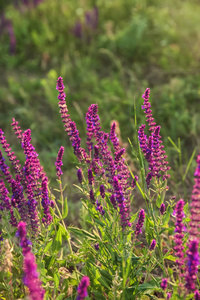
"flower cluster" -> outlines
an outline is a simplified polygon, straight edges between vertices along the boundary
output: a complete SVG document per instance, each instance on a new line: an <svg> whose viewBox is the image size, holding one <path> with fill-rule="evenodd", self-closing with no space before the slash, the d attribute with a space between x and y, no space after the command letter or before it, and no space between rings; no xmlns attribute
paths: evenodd
<svg viewBox="0 0 200 300"><path fill-rule="evenodd" d="M193 291L195 290L195 283L197 276L196 276L198 271L199 261L199 255L198 250L199 244L198 240L191 240L189 244L189 248L187 252L187 256L188 256L186 273L185 278L186 282L185 286L188 290Z"/></svg>
<svg viewBox="0 0 200 300"><path fill-rule="evenodd" d="M135 236L138 236L141 232L142 234L142 230L141 230L144 223L145 218L145 214L144 209L141 209L139 213L138 221L136 225Z"/></svg>
<svg viewBox="0 0 200 300"><path fill-rule="evenodd" d="M192 200L191 207L191 220L189 224L190 228L189 232L190 236L190 240L191 239L199 238L199 231L200 225L199 221L200 213L200 152L196 159L197 165L194 175L195 177L194 181L196 182L194 183L191 199Z"/></svg>
<svg viewBox="0 0 200 300"><path fill-rule="evenodd" d="M18 225L18 230L16 234L20 239L20 246L22 247L22 251L24 258L23 266L24 274L23 283L28 287L29 291L29 296L31 300L40 300L44 299L44 294L45 292L41 285L41 281L40 281L38 272L37 271L37 265L35 261L35 257L33 253L31 251L31 242L27 239L26 234L27 234L26 229L26 223L21 221Z"/></svg>
<svg viewBox="0 0 200 300"><path fill-rule="evenodd" d="M156 125L152 114L152 110L150 109L151 105L149 101L150 89L146 89L145 93L143 95L144 102L142 108L145 112L147 122L151 133L149 137L146 136L144 132L145 126L144 124L141 125L138 132L138 137L140 145L141 150L144 154L145 158L149 164L149 169L150 171L147 176L146 180L147 188L149 188L150 182L153 177L157 177L158 178L162 176L163 181L171 176L167 172L170 168L166 159L167 157L163 148L160 132L161 127Z"/></svg>
<svg viewBox="0 0 200 300"><path fill-rule="evenodd" d="M180 275L182 275L182 270L184 269L183 264L184 266L184 251L183 253L184 248L183 244L184 230L185 227L183 223L184 214L183 209L185 203L184 203L183 199L181 199L177 202L175 210L176 219L176 222L175 227L176 225L175 231L176 233L174 237L175 238L174 241L176 246L174 248L176 255L177 258L176 263L178 264L180 272Z"/></svg>
<svg viewBox="0 0 200 300"><path fill-rule="evenodd" d="M64 148L65 147L61 146L58 152L57 158L55 163L56 167L57 174L56 172L56 175L58 176L59 180L60 178L63 173L61 169L62 164L63 166L62 160L64 152Z"/></svg>
<svg viewBox="0 0 200 300"><path fill-rule="evenodd" d="M87 290L90 284L90 282L89 277L85 276L83 276L79 285L77 289L78 296L77 296L76 300L84 300L84 298L88 296L88 294Z"/></svg>

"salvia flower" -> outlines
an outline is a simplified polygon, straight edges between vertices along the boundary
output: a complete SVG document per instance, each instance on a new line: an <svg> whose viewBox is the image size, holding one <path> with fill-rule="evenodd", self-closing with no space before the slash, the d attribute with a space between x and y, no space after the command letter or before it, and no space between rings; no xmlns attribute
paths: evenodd
<svg viewBox="0 0 200 300"><path fill-rule="evenodd" d="M167 292L167 300L169 300L171 297L171 293L169 292Z"/></svg>
<svg viewBox="0 0 200 300"><path fill-rule="evenodd" d="M141 209L139 213L138 221L136 225L135 236L138 236L141 232L142 234L142 230L141 230L144 223L145 217L145 213L144 209Z"/></svg>
<svg viewBox="0 0 200 300"><path fill-rule="evenodd" d="M161 288L165 291L167 287L168 281L168 279L167 278L163 278L160 286L161 286Z"/></svg>
<svg viewBox="0 0 200 300"><path fill-rule="evenodd" d="M150 245L150 251L154 250L156 246L156 241L157 240L153 239Z"/></svg>
<svg viewBox="0 0 200 300"><path fill-rule="evenodd" d="M88 294L87 290L90 284L90 281L88 276L83 276L79 285L77 289L78 296L77 296L76 300L84 300L84 298L88 296Z"/></svg>
<svg viewBox="0 0 200 300"><path fill-rule="evenodd" d="M56 172L56 175L58 176L59 180L60 178L63 173L61 169L62 164L63 166L62 160L64 152L64 148L65 147L61 146L58 152L57 158L55 163L56 167L57 174Z"/></svg>
<svg viewBox="0 0 200 300"><path fill-rule="evenodd" d="M92 185L94 181L94 177L91 169L88 169L88 181L90 185Z"/></svg>
<svg viewBox="0 0 200 300"><path fill-rule="evenodd" d="M77 171L77 177L80 184L82 183L83 179L82 170L79 168Z"/></svg>
<svg viewBox="0 0 200 300"><path fill-rule="evenodd" d="M26 223L24 222L19 222L18 226L18 230L16 235L20 238L20 246L22 247L22 251L24 258L23 266L24 276L23 280L24 284L28 287L29 291L29 296L31 300L40 300L44 299L44 294L45 292L41 285L41 281L40 281L38 272L37 271L37 266L34 255L31 251L31 244L29 240L27 239L26 234Z"/></svg>
<svg viewBox="0 0 200 300"><path fill-rule="evenodd" d="M194 293L194 300L200 300L200 294L198 290L197 289Z"/></svg>
<svg viewBox="0 0 200 300"><path fill-rule="evenodd" d="M100 188L100 194L103 199L105 198L105 189L104 185L101 185Z"/></svg>
<svg viewBox="0 0 200 300"><path fill-rule="evenodd" d="M52 221L52 217L50 213L49 206L50 208L50 202L48 194L48 179L46 176L42 181L42 204L44 212L44 216L42 220L44 222L42 223L48 224Z"/></svg>
<svg viewBox="0 0 200 300"><path fill-rule="evenodd" d="M197 165L194 175L195 179L194 177L195 185L194 183L191 199L192 199L191 208L191 220L189 224L190 228L189 232L190 236L190 239L194 239L199 238L199 234L200 222L199 223L200 217L200 152L196 159Z"/></svg>
<svg viewBox="0 0 200 300"><path fill-rule="evenodd" d="M165 211L165 204L163 202L160 207L160 211L161 215L163 215Z"/></svg>
<svg viewBox="0 0 200 300"><path fill-rule="evenodd" d="M195 289L195 282L197 277L196 275L198 271L199 261L199 257L198 248L199 244L198 240L191 240L189 244L189 248L187 252L188 259L187 262L186 274L185 278L186 282L185 287L190 291L194 291Z"/></svg>
<svg viewBox="0 0 200 300"><path fill-rule="evenodd" d="M95 248L98 252L99 248L99 244L98 243L94 245Z"/></svg>
<svg viewBox="0 0 200 300"><path fill-rule="evenodd" d="M185 202L184 203L183 199L180 199L177 203L175 208L176 218L175 231L176 233L174 237L175 246L174 248L176 257L178 258L176 261L177 265L178 264L180 272L181 274L181 269L183 268L184 262L184 254L183 252L184 248L183 243L184 231L184 227L185 227L183 223L184 214L183 210Z"/></svg>

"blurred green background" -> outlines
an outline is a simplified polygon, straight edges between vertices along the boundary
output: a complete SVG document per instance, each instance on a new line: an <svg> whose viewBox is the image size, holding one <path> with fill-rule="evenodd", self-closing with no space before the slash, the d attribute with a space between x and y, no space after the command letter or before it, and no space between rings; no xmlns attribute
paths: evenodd
<svg viewBox="0 0 200 300"><path fill-rule="evenodd" d="M142 101L141 97L147 87L151 88L151 95L150 99L156 123L162 126L161 131L171 166L177 167L177 155L168 139L169 135L176 144L179 136L181 139L185 166L193 150L196 146L200 149L200 46L200 5L198 0L164 0L58 0L1 1L0 60L0 125L13 149L23 161L23 156L11 128L12 117L19 121L22 129L31 128L33 143L50 179L55 178L55 161L58 150L61 145L65 146L64 166L65 176L68 180L72 175L71 169L76 162L69 140L64 131L59 112L56 85L57 76L62 76L66 87L67 103L71 117L77 124L84 146L86 137L85 114L89 105L96 102L99 106L99 113L102 123L102 127L105 131L109 131L110 121L114 119L118 120L123 141L127 144L127 136L132 140L135 134L133 102L135 98L137 108L138 124L144 123L145 118L141 107Z"/></svg>

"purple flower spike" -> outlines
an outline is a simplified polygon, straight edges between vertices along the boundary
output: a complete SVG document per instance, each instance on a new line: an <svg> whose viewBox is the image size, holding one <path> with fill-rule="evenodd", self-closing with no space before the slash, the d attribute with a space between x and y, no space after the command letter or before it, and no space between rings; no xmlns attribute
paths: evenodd
<svg viewBox="0 0 200 300"><path fill-rule="evenodd" d="M94 179L93 174L91 169L89 169L88 172L88 181L90 185L92 185L94 181Z"/></svg>
<svg viewBox="0 0 200 300"><path fill-rule="evenodd" d="M141 229L144 223L145 217L145 213L144 209L141 209L140 213L139 211L139 216L138 221L136 225L135 236L138 236L141 232L142 234L142 230Z"/></svg>
<svg viewBox="0 0 200 300"><path fill-rule="evenodd" d="M184 214L183 210L185 202L181 199L177 202L175 210L176 218L176 224L175 232L176 232L174 241L176 245L174 248L177 258L176 263L178 264L180 272L180 276L182 273L182 271L184 263L184 254L183 252L184 248L183 244L184 230L184 226L183 222Z"/></svg>
<svg viewBox="0 0 200 300"><path fill-rule="evenodd" d="M187 252L188 260L186 274L185 278L186 282L185 287L190 291L194 291L195 289L195 282L197 277L196 275L198 271L199 261L199 257L198 248L199 244L198 240L192 240L191 242L190 240L189 248Z"/></svg>
<svg viewBox="0 0 200 300"><path fill-rule="evenodd" d="M169 300L171 297L171 293L169 292L167 292L167 300Z"/></svg>
<svg viewBox="0 0 200 300"><path fill-rule="evenodd" d="M79 169L77 171L77 177L80 184L82 183L83 179L82 171L83 170Z"/></svg>
<svg viewBox="0 0 200 300"><path fill-rule="evenodd" d="M105 198L105 189L104 185L101 185L100 188L100 194L103 199Z"/></svg>
<svg viewBox="0 0 200 300"><path fill-rule="evenodd" d="M56 175L58 176L59 180L60 178L63 173L61 169L62 164L63 166L62 160L64 152L64 148L65 147L61 146L58 152L57 158L55 163L56 167L57 174L56 172Z"/></svg>
<svg viewBox="0 0 200 300"><path fill-rule="evenodd" d="M168 281L168 279L167 278L163 278L160 286L161 286L161 288L165 291L167 287Z"/></svg>
<svg viewBox="0 0 200 300"><path fill-rule="evenodd" d="M194 300L200 300L200 294L198 290L197 289L194 293Z"/></svg>
<svg viewBox="0 0 200 300"><path fill-rule="evenodd" d="M78 295L76 299L77 300L84 300L84 298L88 296L88 294L87 290L90 284L90 281L88 276L83 276L79 285L77 289Z"/></svg>
<svg viewBox="0 0 200 300"><path fill-rule="evenodd" d="M99 248L99 244L98 243L94 245L95 248L98 252Z"/></svg>
<svg viewBox="0 0 200 300"><path fill-rule="evenodd" d="M150 246L150 251L154 250L156 246L156 241L157 240L153 239Z"/></svg>
<svg viewBox="0 0 200 300"><path fill-rule="evenodd" d="M189 224L190 228L189 235L190 233L190 239L194 239L199 238L199 234L200 234L199 230L200 226L199 220L200 212L200 152L196 159L197 165L194 175L195 176L195 180L194 178L195 183L193 187L192 195L191 197L192 201L191 206L191 220Z"/></svg>
<svg viewBox="0 0 200 300"><path fill-rule="evenodd" d="M42 204L44 212L44 217L42 221L44 222L42 223L48 224L52 221L52 217L50 213L49 206L50 208L50 202L48 194L48 179L46 176L42 181Z"/></svg>
<svg viewBox="0 0 200 300"><path fill-rule="evenodd" d="M29 296L31 300L43 300L45 291L43 289L41 285L41 283L39 279L39 275L37 271L37 265L35 261L35 257L33 253L31 251L31 242L27 239L26 234L27 234L26 229L26 223L24 222L19 222L18 226L18 230L16 234L20 239L20 245L22 248L22 252L24 257L23 268L24 272L24 276L23 280L25 285L28 287L29 291Z"/></svg>
<svg viewBox="0 0 200 300"><path fill-rule="evenodd" d="M160 211L161 215L163 215L165 211L165 204L163 202L160 207Z"/></svg>

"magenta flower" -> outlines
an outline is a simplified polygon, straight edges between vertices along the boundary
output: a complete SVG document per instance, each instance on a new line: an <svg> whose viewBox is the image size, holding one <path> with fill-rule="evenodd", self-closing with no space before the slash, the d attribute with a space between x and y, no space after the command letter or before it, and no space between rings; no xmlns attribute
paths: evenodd
<svg viewBox="0 0 200 300"><path fill-rule="evenodd" d="M185 278L186 282L185 287L190 291L194 291L195 289L195 281L196 281L199 263L199 255L198 250L199 244L198 240L191 240L189 244L189 248L187 252L188 259L187 262L186 274Z"/></svg>
<svg viewBox="0 0 200 300"><path fill-rule="evenodd" d="M20 246L22 247L22 251L24 258L23 266L24 276L23 280L24 284L28 287L29 291L29 296L31 300L40 300L44 299L44 294L45 292L41 285L41 281L40 281L38 272L37 271L37 265L35 261L35 257L33 253L31 251L31 242L27 239L26 234L27 234L26 229L26 223L24 222L19 222L18 226L18 230L16 234L20 239Z"/></svg>
<svg viewBox="0 0 200 300"><path fill-rule="evenodd" d="M200 294L198 290L197 289L194 293L194 300L200 300Z"/></svg>
<svg viewBox="0 0 200 300"><path fill-rule="evenodd" d="M197 165L194 175L195 179L194 178L195 183L193 187L192 195L191 197L192 201L191 206L191 220L189 224L190 228L189 232L190 236L190 240L191 239L199 238L199 234L200 222L199 223L200 217L200 152L196 159Z"/></svg>
<svg viewBox="0 0 200 300"><path fill-rule="evenodd" d="M160 286L161 286L161 288L165 291L167 287L168 279L167 278L163 278Z"/></svg>
<svg viewBox="0 0 200 300"><path fill-rule="evenodd" d="M91 169L88 169L88 181L91 186L94 182L94 177Z"/></svg>
<svg viewBox="0 0 200 300"><path fill-rule="evenodd" d="M163 215L165 211L165 204L163 202L160 207L160 211L161 215Z"/></svg>
<svg viewBox="0 0 200 300"><path fill-rule="evenodd" d="M64 152L64 148L65 147L61 146L58 152L57 158L55 163L56 167L57 174L56 172L56 175L58 176L59 180L60 178L63 173L61 169L62 164L63 166L62 160Z"/></svg>
<svg viewBox="0 0 200 300"><path fill-rule="evenodd" d="M150 251L153 251L155 249L156 245L156 241L157 240L153 239L150 246Z"/></svg>
<svg viewBox="0 0 200 300"><path fill-rule="evenodd" d="M77 177L80 184L82 183L83 179L82 170L79 168L77 171Z"/></svg>
<svg viewBox="0 0 200 300"><path fill-rule="evenodd" d="M180 275L181 275L184 263L184 254L183 252L184 248L183 243L184 231L184 227L185 227L183 223L184 214L183 210L185 202L184 203L183 199L181 199L177 202L175 210L176 218L176 226L175 231L176 233L174 237L175 238L174 241L176 246L174 248L176 257L179 259L175 260L179 267Z"/></svg>
<svg viewBox="0 0 200 300"><path fill-rule="evenodd" d="M141 232L142 234L142 230L141 230L144 223L145 217L145 213L144 209L141 209L139 213L138 221L136 225L135 236L138 236Z"/></svg>
<svg viewBox="0 0 200 300"><path fill-rule="evenodd" d="M76 300L84 300L84 298L88 296L88 294L87 290L90 284L90 281L88 276L83 276L79 285L77 289L78 296L77 296Z"/></svg>
<svg viewBox="0 0 200 300"><path fill-rule="evenodd" d="M100 194L103 199L105 198L105 189L104 185L101 185L100 188Z"/></svg>

